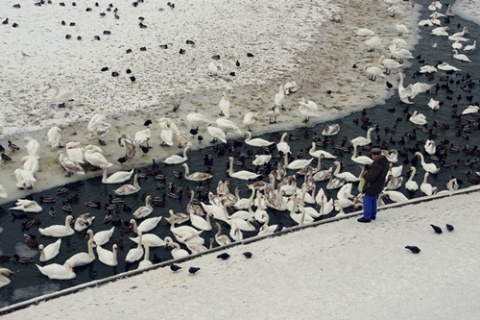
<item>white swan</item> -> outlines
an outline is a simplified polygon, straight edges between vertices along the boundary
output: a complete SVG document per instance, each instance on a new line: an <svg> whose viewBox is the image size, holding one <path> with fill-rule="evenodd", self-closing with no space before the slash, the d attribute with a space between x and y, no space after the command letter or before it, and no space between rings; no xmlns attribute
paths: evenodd
<svg viewBox="0 0 480 320"><path fill-rule="evenodd" d="M406 88L403 86L404 76L404 75L401 71L399 74L400 78L400 81L398 89L399 96L402 102L409 104L413 104L412 103L409 99L409 98L413 99L419 94L428 91L433 85L425 83L417 82L418 83L408 85Z"/></svg>
<svg viewBox="0 0 480 320"><path fill-rule="evenodd" d="M449 35L448 30L449 30L448 26L443 26L445 27L437 27L431 30L431 34L437 36L444 36L448 37Z"/></svg>
<svg viewBox="0 0 480 320"><path fill-rule="evenodd" d="M221 226L217 221L216 223L217 231L215 235L215 240L219 246L223 246L231 244L232 242L228 235L220 233L222 232L222 230Z"/></svg>
<svg viewBox="0 0 480 320"><path fill-rule="evenodd" d="M242 133L241 129L233 122L231 120L221 117L223 118L217 118L216 121L215 121L219 129L223 130L226 133L224 134L228 134L228 132L233 132L239 135L243 134Z"/></svg>
<svg viewBox="0 0 480 320"><path fill-rule="evenodd" d="M369 76L369 80L375 81L377 76L378 77L386 78L386 76L383 72L382 69L376 66L373 66L369 63L365 65L364 69L365 73Z"/></svg>
<svg viewBox="0 0 480 320"><path fill-rule="evenodd" d="M267 155L263 155L255 154L255 158L252 162L253 165L258 166L262 166L270 162L272 155L271 154Z"/></svg>
<svg viewBox="0 0 480 320"><path fill-rule="evenodd" d="M253 126L256 122L258 114L258 112L249 112L245 114L243 120L243 124L249 131L252 125Z"/></svg>
<svg viewBox="0 0 480 320"><path fill-rule="evenodd" d="M190 212L190 221L192 225L196 228L200 230L208 231L212 230L212 227L210 219L211 214L207 213L206 215L206 219L192 212Z"/></svg>
<svg viewBox="0 0 480 320"><path fill-rule="evenodd" d="M463 27L462 31L454 33L447 38L452 41L456 41L460 40L461 41L463 37L464 37L467 32L468 34L468 29L467 27Z"/></svg>
<svg viewBox="0 0 480 320"><path fill-rule="evenodd" d="M200 113L189 113L186 118L188 122L197 127L204 126L205 126L212 122L212 121L202 114Z"/></svg>
<svg viewBox="0 0 480 320"><path fill-rule="evenodd" d="M288 160L288 154L284 154L284 164L285 164L287 169L294 170L298 170L303 169L308 166L310 165L314 158L313 157L309 159L296 159L289 163Z"/></svg>
<svg viewBox="0 0 480 320"><path fill-rule="evenodd" d="M478 113L480 109L480 107L475 105L468 105L462 112L461 114L463 115L470 114Z"/></svg>
<svg viewBox="0 0 480 320"><path fill-rule="evenodd" d="M299 225L308 224L313 222L315 220L310 215L306 214L305 209L304 211L301 207L300 209L300 213L297 213L297 199L293 200L292 199L293 203L292 207L290 211L290 215L291 219ZM297 196L295 193L294 195L295 199Z"/></svg>
<svg viewBox="0 0 480 320"><path fill-rule="evenodd" d="M243 170L235 172L233 170L233 157L229 157L229 165L228 174L230 177L242 180L252 180L257 178L262 175L261 174L257 174L249 171L247 170Z"/></svg>
<svg viewBox="0 0 480 320"><path fill-rule="evenodd" d="M427 106L433 110L438 110L440 107L440 101L436 100L435 100L432 98L430 98L430 99L427 105L429 105Z"/></svg>
<svg viewBox="0 0 480 320"><path fill-rule="evenodd" d="M399 203L406 202L408 201L408 198L402 193L398 191L388 190L384 190L383 192L391 201Z"/></svg>
<svg viewBox="0 0 480 320"><path fill-rule="evenodd" d="M106 159L97 149L90 145L86 147L85 148L84 157L87 162L96 167L104 168L107 167L111 167L113 164Z"/></svg>
<svg viewBox="0 0 480 320"><path fill-rule="evenodd" d="M7 194L6 190L2 184L0 184L0 198L8 198L8 192Z"/></svg>
<svg viewBox="0 0 480 320"><path fill-rule="evenodd" d="M356 176L349 172L340 172L341 163L338 161L334 161L334 164L336 168L334 172L333 171L333 176L340 179L344 180L348 182L356 182L360 180L360 178Z"/></svg>
<svg viewBox="0 0 480 320"><path fill-rule="evenodd" d="M88 236L92 239L93 239L95 243L97 246L101 246L109 242L112 236L115 229L115 227L112 227L112 228L105 230L100 231L93 234L93 232L90 228L87 232Z"/></svg>
<svg viewBox="0 0 480 320"><path fill-rule="evenodd" d="M367 28L361 28L355 27L354 30L355 30L355 34L359 36L374 36L375 34L375 32Z"/></svg>
<svg viewBox="0 0 480 320"><path fill-rule="evenodd" d="M413 180L414 177L416 173L416 168L412 166L409 170L410 170L410 174L409 178L405 184L405 187L408 191L413 192L417 191L418 190L418 186L417 182Z"/></svg>
<svg viewBox="0 0 480 320"><path fill-rule="evenodd" d="M44 246L43 244L39 244L38 248L40 253L40 258L38 259L42 262L45 262L50 260L54 258L59 254L60 250L61 242L61 238L58 239L58 240L50 244L45 247Z"/></svg>
<svg viewBox="0 0 480 320"><path fill-rule="evenodd" d="M139 145L144 145L148 146L148 143L151 138L151 129L147 127L146 129L142 130L136 132L134 138L134 142Z"/></svg>
<svg viewBox="0 0 480 320"><path fill-rule="evenodd" d="M367 132L366 137L362 136L359 136L350 140L350 142L352 145L363 146L369 145L371 142L371 136L372 132L376 129L373 127L372 127L367 130Z"/></svg>
<svg viewBox="0 0 480 320"><path fill-rule="evenodd" d="M0 288L7 285L11 283L10 277L12 277L13 273L14 272L7 268L0 268Z"/></svg>
<svg viewBox="0 0 480 320"><path fill-rule="evenodd" d="M173 155L167 158L163 161L166 164L180 164L188 160L187 152L191 149L191 148L192 147L187 145L183 150L183 156L175 155Z"/></svg>
<svg viewBox="0 0 480 320"><path fill-rule="evenodd" d="M230 115L230 106L231 104L226 91L224 91L222 97L219 102L219 105L218 103L221 113L221 115L226 117L227 119Z"/></svg>
<svg viewBox="0 0 480 320"><path fill-rule="evenodd" d="M40 150L40 146L39 142L35 139L27 136L28 137L24 137L23 142L23 143L26 148L29 155L32 156L39 157Z"/></svg>
<svg viewBox="0 0 480 320"><path fill-rule="evenodd" d="M207 131L213 139L215 139L219 140L224 143L227 143L227 137L225 132L221 129L220 129L216 123L209 123L207 126Z"/></svg>
<svg viewBox="0 0 480 320"><path fill-rule="evenodd" d="M463 50L466 51L472 51L476 49L476 40L474 40L474 42L470 45L465 46Z"/></svg>
<svg viewBox="0 0 480 320"><path fill-rule="evenodd" d="M373 163L373 159L367 156L359 156L357 150L357 145L353 143L354 151L351 157L351 160L356 163L362 165L370 165Z"/></svg>
<svg viewBox="0 0 480 320"><path fill-rule="evenodd" d="M138 173L135 173L133 180L133 184L128 183L123 185L113 191L117 195L129 195L138 192L141 188L138 182Z"/></svg>
<svg viewBox="0 0 480 320"><path fill-rule="evenodd" d="M143 206L138 207L132 214L135 219L137 219L144 218L148 216L153 212L153 208L151 205L151 195L147 195L145 199L145 205Z"/></svg>
<svg viewBox="0 0 480 320"><path fill-rule="evenodd" d="M177 237L184 238L192 236L200 236L200 235L203 231L204 230L199 230L190 226L181 226L177 227L175 226L176 222L172 223L170 227L170 231Z"/></svg>
<svg viewBox="0 0 480 320"><path fill-rule="evenodd" d="M213 176L214 175L204 172L198 172L190 173L188 165L185 163L183 163L182 166L184 167L185 173L184 175L185 179L192 181L200 182L208 180L212 178Z"/></svg>
<svg viewBox="0 0 480 320"><path fill-rule="evenodd" d="M422 167L425 171L430 173L432 174L436 174L441 170L433 163L427 163L425 162L423 154L417 151L416 153L415 151L415 156L417 156L420 158Z"/></svg>
<svg viewBox="0 0 480 320"><path fill-rule="evenodd" d="M396 28L399 33L400 36L405 33L410 33L410 32L405 24L400 22L397 22L396 24Z"/></svg>
<svg viewBox="0 0 480 320"><path fill-rule="evenodd" d="M316 143L314 142L312 142L311 147L309 150L309 154L313 157L317 158L318 159L322 158L327 159L336 159L336 156L326 151L322 150L316 150Z"/></svg>
<svg viewBox="0 0 480 320"><path fill-rule="evenodd" d="M55 263L53 263L48 265L42 266L36 265L39 271L50 279L53 280L67 280L74 279L76 276L75 271L74 273L73 268L70 264L66 263L62 265Z"/></svg>
<svg viewBox="0 0 480 320"><path fill-rule="evenodd" d="M133 169L129 171L118 171L114 173L107 177L107 168L102 168L102 183L107 184L115 184L124 182L130 179L133 173L134 173L134 169Z"/></svg>
<svg viewBox="0 0 480 320"><path fill-rule="evenodd" d="M58 151L57 154L58 156L58 160L61 166L66 170L69 175L75 173L81 175L85 175L85 172L83 168L79 162L72 158L64 154L63 151Z"/></svg>
<svg viewBox="0 0 480 320"><path fill-rule="evenodd" d="M70 90L62 90L61 92L58 86L54 84L50 84L48 89L52 89L54 90L54 94L52 96L52 100L54 100L59 106L60 107L65 107L67 102L68 102L72 99L74 92Z"/></svg>
<svg viewBox="0 0 480 320"><path fill-rule="evenodd" d="M437 65L438 70L439 69L445 71L460 71L462 70L446 62L443 62Z"/></svg>
<svg viewBox="0 0 480 320"><path fill-rule="evenodd" d="M80 232L86 229L91 226L94 220L95 220L95 216L93 216L89 213L85 213L80 215L75 219L74 228L75 231Z"/></svg>
<svg viewBox="0 0 480 320"><path fill-rule="evenodd" d="M246 133L245 143L251 146L258 147L266 147L270 146L275 143L261 138L252 138L252 134L250 131L246 131L245 135Z"/></svg>
<svg viewBox="0 0 480 320"><path fill-rule="evenodd" d="M137 247L135 248L130 249L127 254L125 260L128 263L132 263L141 259L144 253L144 250L142 244L142 233L143 232L139 231L137 232L138 238Z"/></svg>
<svg viewBox="0 0 480 320"><path fill-rule="evenodd" d="M138 269L145 269L150 267L154 264L149 260L150 252L150 247L147 245L149 244L143 244L144 248L144 259L141 261L140 262L137 268Z"/></svg>
<svg viewBox="0 0 480 320"><path fill-rule="evenodd" d="M283 107L283 105L285 102L285 91L283 86L281 85L280 85L278 90L280 90L275 94L274 99L274 105L276 106Z"/></svg>
<svg viewBox="0 0 480 320"><path fill-rule="evenodd" d="M143 232L141 233L146 233L154 229L158 224L162 218L162 216L157 216L159 217L153 217L145 219L137 226L137 230ZM129 222L136 225L137 224L136 220L133 219Z"/></svg>
<svg viewBox="0 0 480 320"><path fill-rule="evenodd" d="M22 156L21 161L23 170L25 170L29 171L34 175L38 172L39 168L39 161L37 156L28 155L23 157Z"/></svg>
<svg viewBox="0 0 480 320"><path fill-rule="evenodd" d="M81 143L77 141L70 141L66 143L66 152L68 156L69 157L81 164L83 164L85 159L84 158L84 147L82 147Z"/></svg>
<svg viewBox="0 0 480 320"><path fill-rule="evenodd" d="M415 110L411 116L410 116L408 120L417 125L424 125L428 122L425 115Z"/></svg>
<svg viewBox="0 0 480 320"><path fill-rule="evenodd" d="M460 61L467 62L471 62L471 60L464 54L459 54L457 50L458 49L453 49L453 58Z"/></svg>
<svg viewBox="0 0 480 320"><path fill-rule="evenodd" d="M112 251L105 249L100 246L96 245L98 246L96 248L99 261L106 265L110 266L114 266L113 267L118 265L117 255L118 249L117 244L113 244L112 247Z"/></svg>
<svg viewBox="0 0 480 320"><path fill-rule="evenodd" d="M332 136L337 135L340 129L340 125L338 124L333 124L329 125L323 129L321 134L324 136Z"/></svg>
<svg viewBox="0 0 480 320"><path fill-rule="evenodd" d="M11 210L22 211L27 212L33 212L37 213L42 211L43 209L40 205L33 200L23 199L18 199L15 204L15 207L12 207L8 209Z"/></svg>
<svg viewBox="0 0 480 320"><path fill-rule="evenodd" d="M434 194L434 187L430 184L427 181L429 174L429 172L425 172L423 181L422 182L420 186L420 189L425 195L430 196L433 194Z"/></svg>
<svg viewBox="0 0 480 320"><path fill-rule="evenodd" d="M428 139L427 139L424 145L424 148L426 152L430 155L434 155L436 152L436 144L434 140Z"/></svg>
<svg viewBox="0 0 480 320"><path fill-rule="evenodd" d="M288 135L288 132L284 132L281 137L280 142L279 141L276 145L277 150L282 153L284 154L287 153L291 153L289 144L286 141L285 143L285 139Z"/></svg>
<svg viewBox="0 0 480 320"><path fill-rule="evenodd" d="M306 118L302 121L306 123L309 122L310 117L317 117L319 116L319 112L318 105L311 100L307 101L307 103L303 97L298 103L299 103L298 111Z"/></svg>
<svg viewBox="0 0 480 320"><path fill-rule="evenodd" d="M60 147L60 141L62 137L63 133L62 129L61 129L57 126L52 126L47 133L47 139L52 149Z"/></svg>
<svg viewBox="0 0 480 320"><path fill-rule="evenodd" d="M87 243L88 252L82 252L75 254L65 261L65 264L70 264L73 268L83 266L92 263L96 258L93 251L94 241L91 237Z"/></svg>
<svg viewBox="0 0 480 320"><path fill-rule="evenodd" d="M370 38L364 41L364 43L370 48L368 49L373 51L374 49L384 47L383 42L381 38L377 36L374 36Z"/></svg>
<svg viewBox="0 0 480 320"><path fill-rule="evenodd" d="M166 238L165 236L165 246L167 247L171 247L172 249L170 252L174 260L175 259L180 259L185 258L190 256L190 254L187 250L183 249L181 249L180 244L174 241L171 237L167 236Z"/></svg>
<svg viewBox="0 0 480 320"><path fill-rule="evenodd" d="M38 230L41 235L53 237L64 237L69 236L74 234L74 230L71 226L71 223L73 219L73 216L69 215L65 217L65 224L63 225L52 225L48 227L44 228L38 228Z"/></svg>

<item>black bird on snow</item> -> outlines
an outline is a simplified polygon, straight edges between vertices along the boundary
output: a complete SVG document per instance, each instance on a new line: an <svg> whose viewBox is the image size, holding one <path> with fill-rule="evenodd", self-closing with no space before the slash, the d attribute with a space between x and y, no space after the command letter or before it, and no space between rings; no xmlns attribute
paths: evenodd
<svg viewBox="0 0 480 320"><path fill-rule="evenodd" d="M454 229L455 228L451 225L449 224L446 224L446 227L448 231L452 232Z"/></svg>
<svg viewBox="0 0 480 320"><path fill-rule="evenodd" d="M430 224L434 231L434 232L438 234L442 234L442 229L439 227L435 225L431 224Z"/></svg>
<svg viewBox="0 0 480 320"><path fill-rule="evenodd" d="M249 259L254 255L252 253L247 251L248 252L244 252L243 255L248 259Z"/></svg>
<svg viewBox="0 0 480 320"><path fill-rule="evenodd" d="M201 269L197 267L190 267L188 270L188 272L192 275L196 274L196 272L197 272Z"/></svg>
<svg viewBox="0 0 480 320"><path fill-rule="evenodd" d="M407 249L411 251L412 253L416 254L420 253L421 249L416 246L405 246L405 249Z"/></svg>
<svg viewBox="0 0 480 320"><path fill-rule="evenodd" d="M179 270L183 268L179 266L174 264L171 264L170 266L170 270L174 272L178 271Z"/></svg>
<svg viewBox="0 0 480 320"><path fill-rule="evenodd" d="M222 253L217 256L218 259L227 260L230 256L229 254L225 252L226 253Z"/></svg>

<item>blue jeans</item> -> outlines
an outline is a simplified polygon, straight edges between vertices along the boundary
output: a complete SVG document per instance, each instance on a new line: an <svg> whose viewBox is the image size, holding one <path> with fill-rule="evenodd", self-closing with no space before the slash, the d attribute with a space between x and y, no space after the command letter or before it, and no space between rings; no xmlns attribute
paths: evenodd
<svg viewBox="0 0 480 320"><path fill-rule="evenodd" d="M364 195L363 202L363 214L364 218L370 220L375 217L376 217L377 211L377 200L378 196L374 196Z"/></svg>

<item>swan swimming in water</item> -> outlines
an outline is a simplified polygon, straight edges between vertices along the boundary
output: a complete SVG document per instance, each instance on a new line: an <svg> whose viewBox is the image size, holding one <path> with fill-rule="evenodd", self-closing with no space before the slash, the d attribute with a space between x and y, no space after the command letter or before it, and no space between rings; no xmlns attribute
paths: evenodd
<svg viewBox="0 0 480 320"><path fill-rule="evenodd" d="M190 173L188 165L186 163L182 163L183 168L184 166L185 173L184 175L185 179L192 181L200 182L208 180L212 178L213 177L211 174L204 172L198 172Z"/></svg>
<svg viewBox="0 0 480 320"><path fill-rule="evenodd" d="M88 252L82 252L75 254L65 261L65 264L70 264L73 268L83 266L91 263L96 259L94 253L93 248L94 244L94 240L90 238L87 243Z"/></svg>
<svg viewBox="0 0 480 320"><path fill-rule="evenodd" d="M261 174L257 174L246 170L243 170L235 172L233 170L233 157L229 157L229 167L228 174L230 177L242 180L252 180L257 178L262 175Z"/></svg>
<svg viewBox="0 0 480 320"><path fill-rule="evenodd" d="M138 192L141 188L138 181L138 173L135 173L133 180L133 184L128 183L123 185L113 191L117 195L129 195Z"/></svg>
<svg viewBox="0 0 480 320"><path fill-rule="evenodd" d="M74 230L71 226L71 222L73 221L73 216L69 215L65 217L65 224L63 225L52 225L48 227L44 228L38 228L38 230L41 235L53 237L64 237L69 236L74 234Z"/></svg>
<svg viewBox="0 0 480 320"><path fill-rule="evenodd" d="M246 134L245 143L251 146L258 147L266 147L270 146L275 143L261 138L252 138L252 134L250 131L246 131Z"/></svg>
<svg viewBox="0 0 480 320"><path fill-rule="evenodd" d="M108 266L117 266L118 264L117 255L118 249L117 244L113 244L112 247L112 251L110 251L101 247L102 246L97 246L96 248L99 261Z"/></svg>
<svg viewBox="0 0 480 320"><path fill-rule="evenodd" d="M419 112L415 110L411 116L409 117L409 121L417 125L423 125L427 124L427 121L426 116Z"/></svg>
<svg viewBox="0 0 480 320"><path fill-rule="evenodd" d="M39 271L50 279L53 280L67 280L74 279L76 276L75 272L73 271L73 267L68 263L66 263L62 265L56 263L52 263L52 264L41 266L37 264L36 265Z"/></svg>
<svg viewBox="0 0 480 320"><path fill-rule="evenodd" d="M417 151L414 155L420 158L422 167L425 171L430 173L432 174L436 174L441 170L433 163L426 163L424 158L423 154Z"/></svg>
<svg viewBox="0 0 480 320"><path fill-rule="evenodd" d="M58 240L53 243L50 244L45 247L43 244L39 244L38 248L40 253L40 258L38 259L42 262L45 262L50 260L54 258L59 254L61 243L61 238L58 239Z"/></svg>
<svg viewBox="0 0 480 320"><path fill-rule="evenodd" d="M10 277L12 277L13 273L14 272L7 268L0 268L0 288L7 285L11 283Z"/></svg>
<svg viewBox="0 0 480 320"><path fill-rule="evenodd" d="M340 125L338 124L333 124L329 125L323 129L321 134L324 136L332 136L337 135L340 129Z"/></svg>
<svg viewBox="0 0 480 320"><path fill-rule="evenodd" d="M372 127L367 130L367 132L366 137L360 136L356 137L349 141L352 145L363 146L369 145L371 142L371 136L372 132L376 129L373 127Z"/></svg>

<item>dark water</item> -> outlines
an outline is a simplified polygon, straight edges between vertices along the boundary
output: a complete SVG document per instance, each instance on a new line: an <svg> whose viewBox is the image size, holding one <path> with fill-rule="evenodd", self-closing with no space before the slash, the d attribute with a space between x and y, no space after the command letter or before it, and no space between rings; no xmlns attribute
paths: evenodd
<svg viewBox="0 0 480 320"><path fill-rule="evenodd" d="M474 148L479 142L479 129L464 130L466 126L479 121L478 115L458 117L466 105L478 102L480 90L480 58L477 52L467 53L472 63L463 63L452 59L451 41L443 37L430 36L430 27L421 28L422 39L415 49L415 59L411 68L405 71L407 85L414 82L426 82L439 85L439 91L419 95L414 100L414 105L408 106L400 102L396 94L384 105L365 110L366 114L355 113L334 122L341 125L340 135L325 144L324 150L336 153L344 165L343 170L358 174L361 169L350 160L352 150L345 150L343 156L335 146L341 144L344 134L349 139L366 133L368 127L378 125L378 137L372 145L401 150L398 165L403 163L404 183L408 177L406 171L411 164L416 165L419 173L415 178L419 185L423 177L423 170L419 162L415 163L413 153L418 150L425 154L427 162L433 162L442 167L440 174L429 176L429 182L444 191L451 176L455 176L463 182L461 187L467 187L478 182L474 172L478 170L478 154ZM13 220L9 210L13 203L8 203L0 207L0 224L4 229L0 237L0 248L3 252L1 266L10 268L15 274L11 284L0 289L0 307L20 302L48 293L97 279L108 277L137 267L137 263L128 266L124 261L127 251L135 245L128 239L133 233L122 233L118 227L111 239L124 245L118 256L119 266L108 267L97 261L90 265L76 269L76 278L69 281L50 281L38 271L34 264L39 263L37 254L33 259L33 263L23 263L8 259L18 252L19 247L26 247L21 225L25 220ZM78 197L79 201L69 202L75 216L87 212L97 217L92 227L94 232L109 229L113 225L102 222L107 212L103 205L108 202L108 197L118 185L103 185L100 177L89 180L68 185L69 192L64 195L57 195L58 188L32 194L32 198L38 201L40 196L57 198L55 204L43 204L44 210L35 216L41 219L42 227L64 223L65 214L62 209L62 202ZM214 177L204 188L201 194L206 194L210 189L214 192L219 180L227 178L225 170L229 152L222 145L190 153L188 162L191 172L207 170L202 158L207 154L212 154ZM332 123L325 123L312 128L303 128L291 131L289 142L294 157L305 151L304 158L309 158L308 150L315 135L319 137L323 128ZM83 233L77 233L72 236L63 238L60 254L48 263L62 263L73 254L86 251L87 242ZM157 189L155 185L159 182L151 177L141 181L142 190L137 194L124 197L126 205L134 210L145 203L142 196L148 193L155 197L168 193L168 189ZM431 78L414 72L425 63L434 65L445 60L463 70L449 75L440 70ZM151 216L168 216L169 208L176 212L186 212L188 197L184 195L181 199L166 198L165 207L155 207ZM173 171L184 171L180 165L165 167L161 163L160 168L165 174L167 187L170 181L184 190L196 188L196 183L176 178ZM466 25L471 33L466 36L473 40L480 28L475 24L456 17L450 21L450 33L458 32ZM407 112L417 110L427 115L428 123L424 131L408 121ZM271 224L282 223L286 228L297 224L290 219L288 212L269 211ZM437 144L437 150L445 149L444 156L438 150L437 159L431 159L423 151L424 141L432 136ZM229 183L231 193L238 185L242 197L250 196L245 181L233 179ZM155 257L163 261L171 258L170 253L163 248L151 248L150 260ZM158 227L151 231L161 237L171 235L168 222L162 219ZM47 245L55 240L38 234L37 226L33 226L26 232L35 236L39 242ZM253 149L243 146L235 149L235 156L242 154L249 158L246 162L251 164ZM427 105L430 98L442 101L443 105L436 111L432 111ZM268 133L261 137L277 143L283 132ZM103 204L101 209L92 209L85 206L85 201L99 201ZM325 189L328 197L335 197L336 190L326 190L326 182L317 183L317 190L321 187ZM130 220L132 213L120 211L114 219ZM410 196L403 187L398 190L411 197L422 197L421 190ZM207 246L215 231L203 233ZM468 81L474 84L469 92L462 89ZM56 217L52 218L47 213L52 206L56 211ZM272 162L282 161L274 149ZM420 19L424 19L431 13L425 9ZM332 164L331 160L323 160L322 164L328 167ZM228 233L228 225L222 223L223 233ZM254 236L256 232L244 233L244 237ZM296 185L301 185L303 179L299 176ZM472 102L467 101L468 96L473 96ZM387 133L385 128L396 128ZM452 112L458 106L457 116ZM437 48L432 48L432 43L437 43ZM426 4L430 1L416 1ZM238 164L234 170L240 170ZM468 171L474 171L470 177ZM335 216L335 212L326 217ZM439 125L433 126L434 121Z"/></svg>

